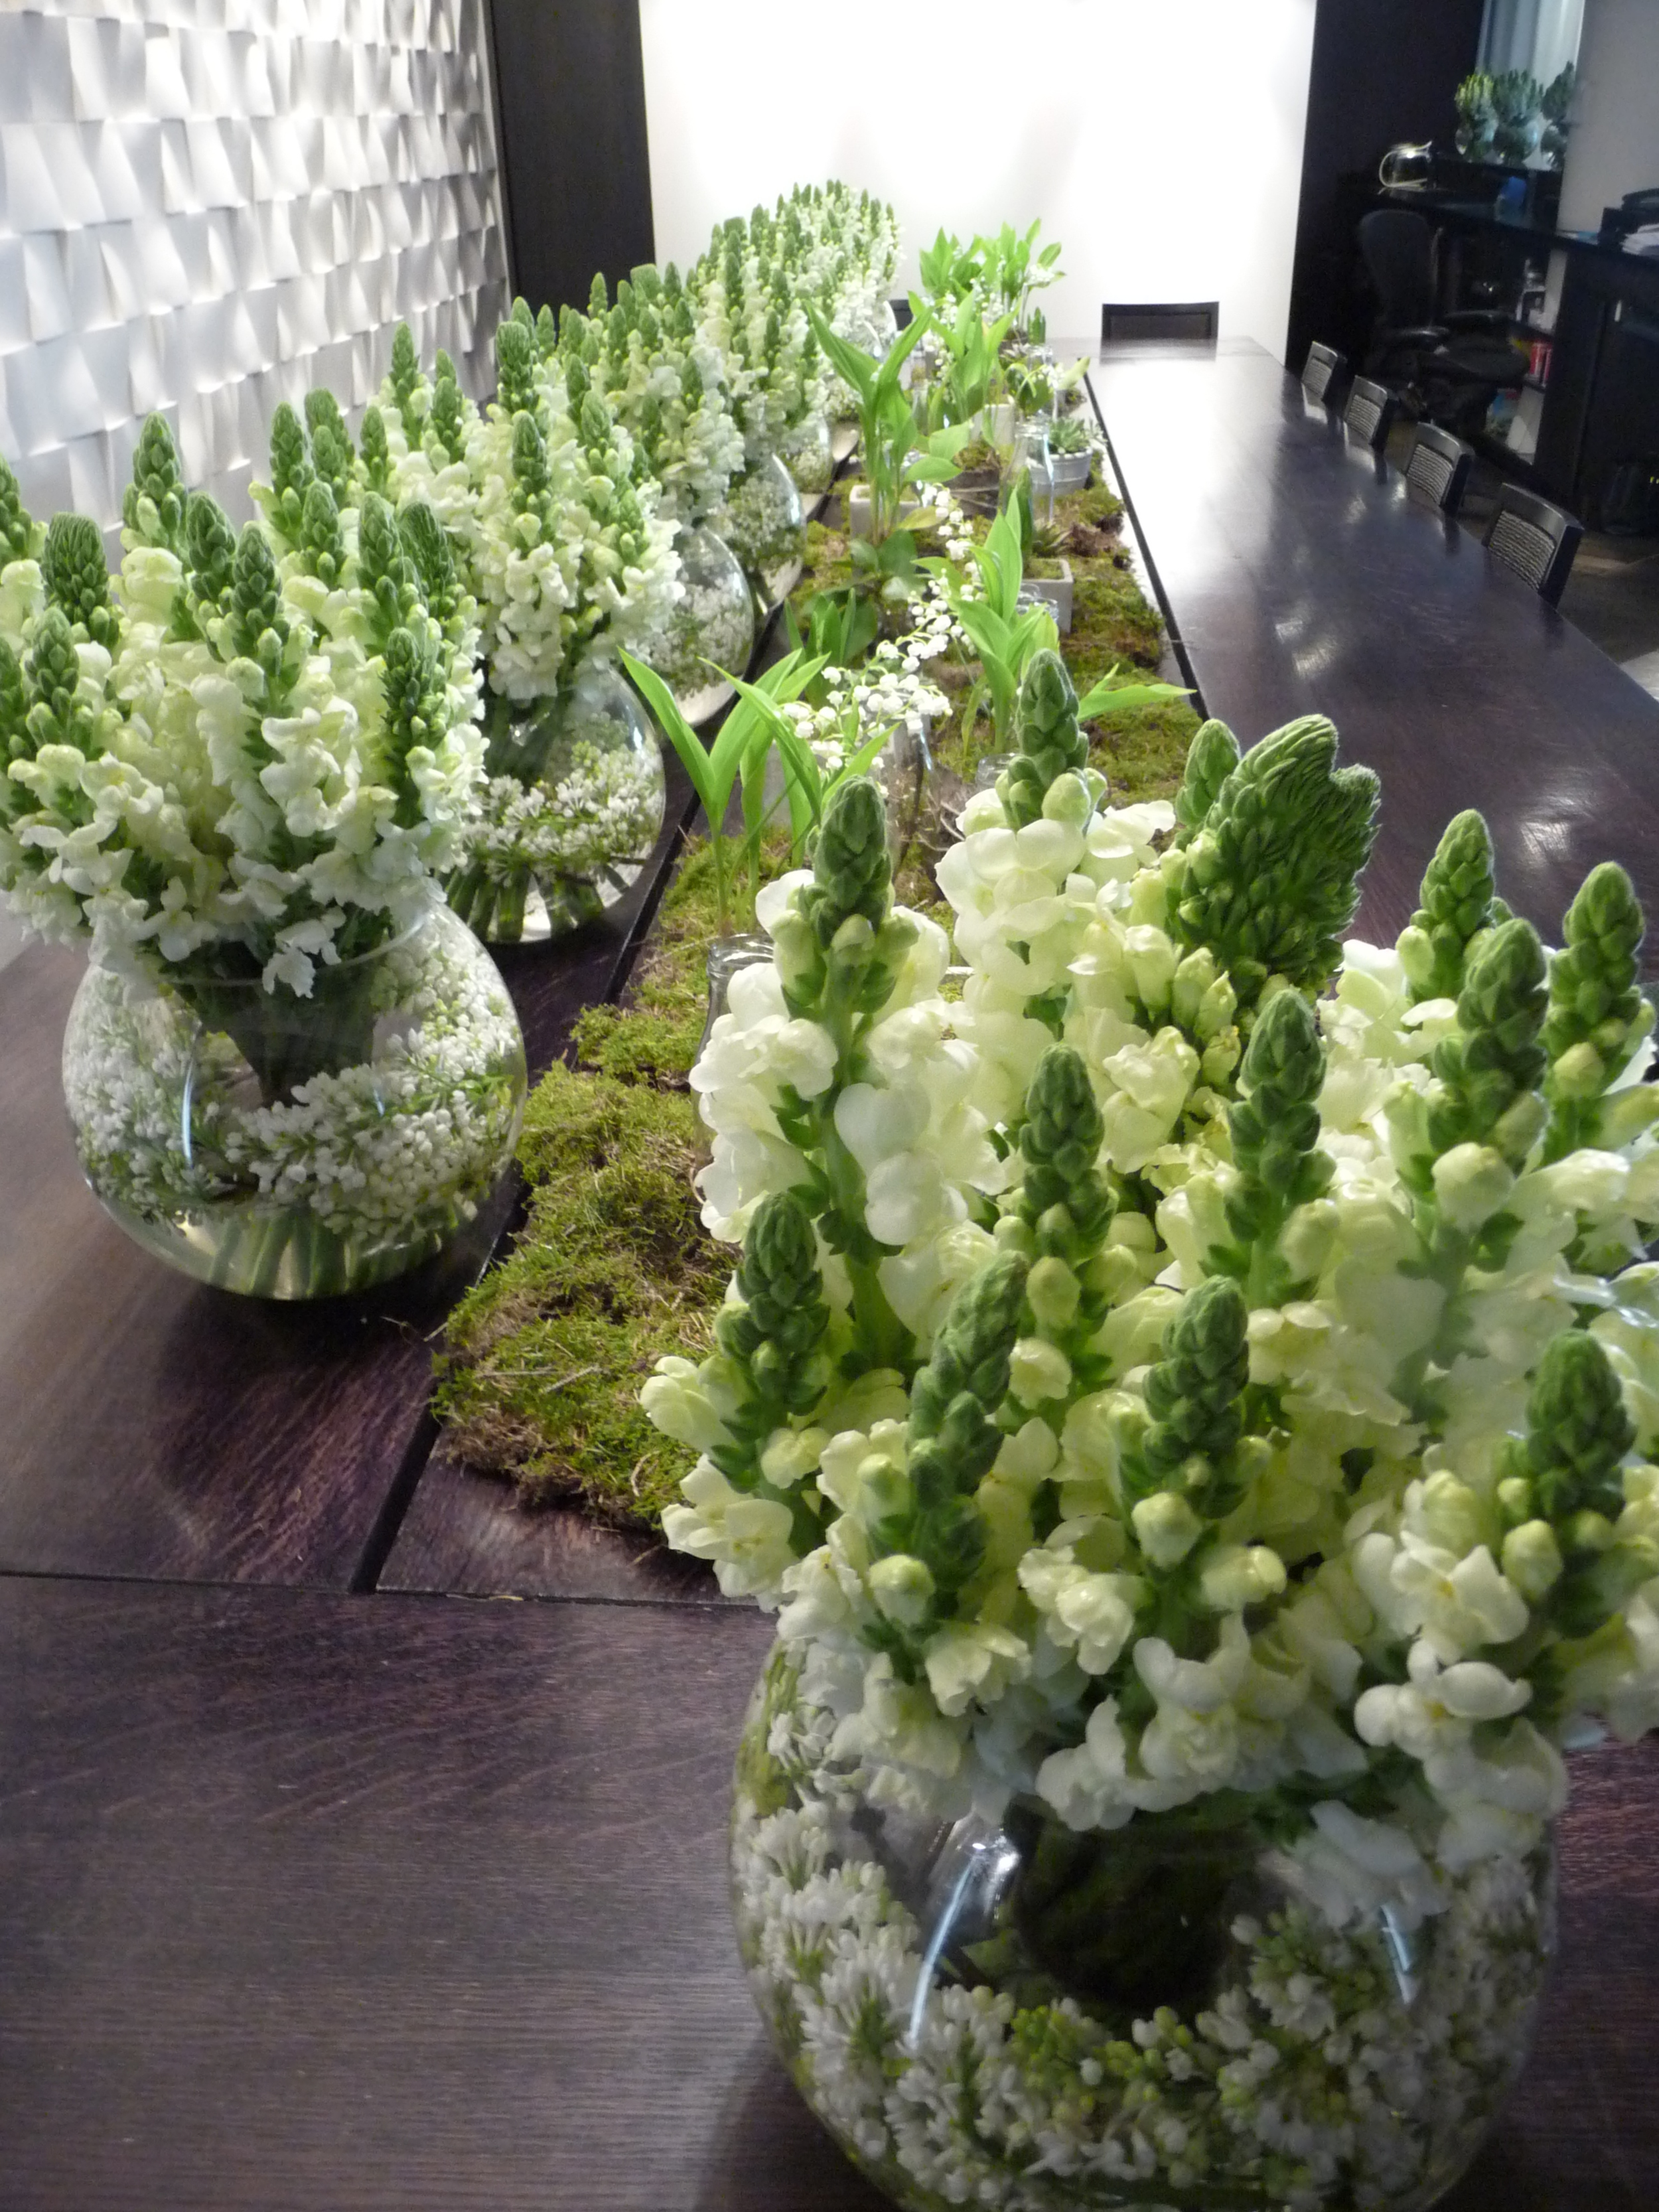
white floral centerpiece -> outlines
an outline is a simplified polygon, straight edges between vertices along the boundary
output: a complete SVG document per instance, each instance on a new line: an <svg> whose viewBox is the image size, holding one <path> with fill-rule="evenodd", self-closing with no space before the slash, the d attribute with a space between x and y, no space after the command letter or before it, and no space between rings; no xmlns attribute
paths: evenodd
<svg viewBox="0 0 1659 2212"><path fill-rule="evenodd" d="M1642 920L1621 871L1599 867L1572 904L1555 955L1498 899L1480 818L1451 824L1396 947L1342 942L1374 830L1375 778L1334 764L1335 732L1309 717L1244 755L1218 723L1199 732L1178 801L1112 808L1089 769L1063 665L1042 653L1022 680L1018 754L939 868L965 978L945 996L946 933L892 906L879 800L856 783L830 810L812 866L763 896L775 958L741 974L691 1079L714 1138L704 1219L744 1249L707 1360L666 1359L644 1392L652 1419L699 1454L666 1533L778 1616L778 1639L740 1754L733 1847L738 1929L758 1997L805 2094L864 2168L906 2204L1424 2207L1462 2170L1515 2076L1551 1940L1549 1826L1565 1799L1565 1749L1659 1718L1659 1275L1642 1254L1659 1201L1647 1006L1635 986Z"/></svg>
<svg viewBox="0 0 1659 2212"><path fill-rule="evenodd" d="M179 1265L233 1288L295 1297L358 1287L416 1263L472 1216L510 1158L526 1079L517 1021L489 963L446 913L435 883L458 856L482 771L472 662L477 620L434 514L365 494L349 542L330 481L314 475L280 534L252 523L237 536L210 498L185 494L166 424L152 416L142 435L125 507L125 558L112 586L95 524L64 514L42 534L23 513L9 471L0 473L0 526L11 556L0 571L0 884L27 924L48 938L90 939L92 963L70 1018L64 1083L78 1150L94 1189L131 1233Z"/></svg>
<svg viewBox="0 0 1659 2212"><path fill-rule="evenodd" d="M482 937L498 942L559 933L599 913L633 880L659 835L665 799L659 744L635 698L615 671L621 649L646 650L669 629L681 591L672 522L658 513L655 486L641 478L630 436L577 367L562 373L551 316L535 322L522 301L496 335L498 395L482 419L462 397L447 360L428 385L400 331L388 385L364 423L363 464L383 442L393 497L424 500L441 516L482 614L488 776L461 866L449 879L450 902Z"/></svg>

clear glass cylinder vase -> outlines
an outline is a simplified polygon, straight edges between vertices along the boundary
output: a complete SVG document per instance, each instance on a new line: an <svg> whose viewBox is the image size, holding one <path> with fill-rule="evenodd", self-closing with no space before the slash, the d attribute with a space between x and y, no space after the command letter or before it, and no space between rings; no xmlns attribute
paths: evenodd
<svg viewBox="0 0 1659 2212"><path fill-rule="evenodd" d="M225 980L116 973L94 957L78 990L67 1023L63 1063L66 1103L78 1156L93 1191L119 1225L147 1250L197 1279L234 1291L277 1299L311 1298L363 1290L421 1265L470 1222L510 1164L526 1094L526 1057L518 1021L501 977L476 937L436 898L414 927L363 957L318 967L307 997L253 978Z"/></svg>
<svg viewBox="0 0 1659 2212"><path fill-rule="evenodd" d="M709 943L707 957L708 1008L696 1056L700 1059L712 1036L716 1022L728 1011L731 981L740 970L773 959L772 940L763 933L750 932L717 937Z"/></svg>
<svg viewBox="0 0 1659 2212"><path fill-rule="evenodd" d="M803 497L815 497L829 489L834 479L836 463L829 418L822 413L810 415L785 430L779 440L778 453Z"/></svg>
<svg viewBox="0 0 1659 2212"><path fill-rule="evenodd" d="M1466 2170L1520 2072L1553 1938L1553 1854L1489 1858L1443 1876L1438 1908L1415 1917L1379 1896L1338 1920L1310 1856L1194 1808L1078 1834L1020 1799L998 1824L928 1801L915 1785L835 1753L837 1719L804 1696L794 1659L777 1645L751 1703L738 1758L732 1833L732 1899L741 1951L757 2001L799 2089L854 2161L897 2203L918 2212L962 2203L1012 2212L1425 2212Z"/></svg>
<svg viewBox="0 0 1659 2212"><path fill-rule="evenodd" d="M484 942L502 945L559 937L601 915L635 882L660 831L666 802L661 740L644 706L614 665L585 665L570 686L514 714L495 701L487 761L490 775L480 817L471 832L467 857L446 885L450 905Z"/></svg>
<svg viewBox="0 0 1659 2212"><path fill-rule="evenodd" d="M686 720L695 725L709 718L732 695L727 675L745 675L757 636L754 598L741 562L715 528L706 525L682 526L676 542L682 593L666 630L645 658L669 685Z"/></svg>
<svg viewBox="0 0 1659 2212"><path fill-rule="evenodd" d="M798 577L805 547L805 519L800 494L787 468L776 453L764 453L731 481L726 504L717 519L718 528L769 605L777 603Z"/></svg>

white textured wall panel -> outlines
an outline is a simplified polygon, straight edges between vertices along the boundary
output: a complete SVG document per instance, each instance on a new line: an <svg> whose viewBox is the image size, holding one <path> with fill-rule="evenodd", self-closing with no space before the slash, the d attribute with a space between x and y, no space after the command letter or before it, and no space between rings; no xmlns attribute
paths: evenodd
<svg viewBox="0 0 1659 2212"><path fill-rule="evenodd" d="M264 468L267 425L277 403L326 382L349 412L369 398L386 369L396 322L410 322L423 360L445 346L475 397L494 380L489 342L507 302L504 232L480 0L67 0L38 9L0 0L0 443L36 514L71 504L112 526L143 416L159 410L174 429L185 475L242 513L250 465Z"/></svg>

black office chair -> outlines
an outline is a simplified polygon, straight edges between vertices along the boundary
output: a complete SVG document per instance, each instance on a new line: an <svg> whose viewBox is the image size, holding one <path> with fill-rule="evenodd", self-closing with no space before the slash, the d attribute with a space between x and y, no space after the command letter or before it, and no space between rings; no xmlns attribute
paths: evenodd
<svg viewBox="0 0 1659 2212"><path fill-rule="evenodd" d="M1429 422L1417 426L1416 441L1406 471L1407 482L1411 489L1432 501L1440 511L1450 516L1457 513L1473 460L1472 452L1451 434Z"/></svg>
<svg viewBox="0 0 1659 2212"><path fill-rule="evenodd" d="M1381 306L1365 366L1366 372L1400 393L1409 412L1469 434L1480 428L1494 392L1520 388L1526 374L1527 359L1507 338L1509 316L1498 310L1463 310L1437 318L1435 312L1435 236L1428 220L1413 210L1376 210L1363 217L1358 228L1362 255Z"/></svg>
<svg viewBox="0 0 1659 2212"><path fill-rule="evenodd" d="M1346 363L1341 354L1317 341L1310 344L1300 381L1310 396L1316 399L1325 399L1334 383L1340 384L1346 374Z"/></svg>
<svg viewBox="0 0 1659 2212"><path fill-rule="evenodd" d="M1343 422L1370 450L1378 450L1385 444L1396 407L1395 397L1382 386L1362 376L1356 376L1343 410Z"/></svg>
<svg viewBox="0 0 1659 2212"><path fill-rule="evenodd" d="M1506 482L1501 488L1497 508L1485 534L1485 543L1492 556L1534 588L1551 606L1558 605L1584 531L1575 519L1535 495Z"/></svg>

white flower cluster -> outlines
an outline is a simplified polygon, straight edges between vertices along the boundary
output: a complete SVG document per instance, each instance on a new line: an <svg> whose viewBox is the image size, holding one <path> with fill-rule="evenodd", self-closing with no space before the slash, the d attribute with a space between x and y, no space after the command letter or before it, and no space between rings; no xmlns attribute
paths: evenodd
<svg viewBox="0 0 1659 2212"><path fill-rule="evenodd" d="M1449 1881L1443 1913L1409 1943L1380 1911L1340 1931L1307 1903L1297 1863L1279 1863L1271 1914L1237 1915L1212 1995L1184 2013L1159 2006L1115 2037L1092 2008L957 1976L937 1955L936 1937L896 1899L875 1826L848 1819L860 1793L827 1750L825 1716L775 1694L751 1723L740 1765L733 1836L734 1892L740 1944L763 2014L775 2026L799 2087L853 2157L901 2203L969 2203L1036 2212L1067 2186L1103 2204L1212 2188L1295 2209L1425 2202L1454 2179L1518 2074L1552 1938L1541 1882L1513 1859L1480 1866ZM917 1894L919 1867L895 1866Z"/></svg>
<svg viewBox="0 0 1659 2212"><path fill-rule="evenodd" d="M389 504L346 532L331 493L321 487L295 538L251 523L237 538L212 501L185 494L165 426L153 417L138 449L121 573L111 587L95 525L64 514L35 550L0 572L0 744L9 762L0 791L0 883L29 923L48 935L91 934L98 957L160 973L262 974L266 988L306 995L318 965L352 957L403 928L424 906L431 878L453 864L481 773L470 599L421 568ZM8 471L0 495L21 542L30 542ZM419 544L441 546L443 533L428 514Z"/></svg>
<svg viewBox="0 0 1659 2212"><path fill-rule="evenodd" d="M814 1694L890 1795L945 1815L1026 1800L1073 1830L1113 1829L1237 1791L1304 1822L1328 1915L1376 1895L1376 1859L1401 1915L1442 1911L1464 1869L1528 1854L1565 1800L1561 1749L1606 1726L1630 1737L1659 1717L1659 1300L1642 1249L1659 1212L1647 1010L1634 985L1641 917L1618 869L1592 874L1553 957L1494 901L1485 824L1460 817L1424 882L1424 909L1395 950L1340 942L1372 833L1374 780L1334 765L1335 732L1311 717L1245 755L1218 724L1200 733L1178 805L1103 806L1060 663L1049 653L1028 670L1020 700L1021 750L939 870L956 932L885 908L863 802L827 819L811 876L786 878L761 904L775 961L744 971L691 1079L715 1141L704 1219L746 1249L709 1361L669 1363L644 1396L652 1418L702 1455L665 1528L736 1590L781 1608L780 1637L810 1656ZM751 1334L787 1298L769 1268L814 1313L819 1352L784 1398ZM959 1000L939 995L951 951L968 971Z"/></svg>
<svg viewBox="0 0 1659 2212"><path fill-rule="evenodd" d="M527 871L538 879L565 877L585 882L601 880L611 870L641 863L648 855L661 824L664 781L659 758L641 759L627 750L580 743L572 749L568 769L554 781L541 781L527 787L511 777L492 778L486 787L482 815L471 839L471 858L498 880Z"/></svg>

